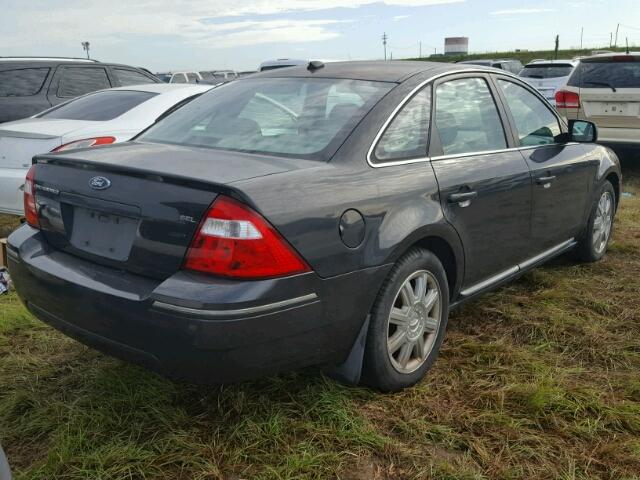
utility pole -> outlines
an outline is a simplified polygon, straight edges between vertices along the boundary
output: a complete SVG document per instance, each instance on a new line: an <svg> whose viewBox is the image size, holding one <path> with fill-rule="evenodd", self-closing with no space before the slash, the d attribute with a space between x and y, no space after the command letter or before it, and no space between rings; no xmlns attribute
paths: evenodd
<svg viewBox="0 0 640 480"><path fill-rule="evenodd" d="M83 49L86 53L87 60L88 59L90 58L89 53L90 46L90 42L86 41L85 42L81 42Z"/></svg>
<svg viewBox="0 0 640 480"><path fill-rule="evenodd" d="M610 32L610 43L609 47L611 48L613 43L613 32Z"/></svg>
<svg viewBox="0 0 640 480"><path fill-rule="evenodd" d="M558 59L559 41L559 35L556 35L555 41L554 58L555 59L557 60Z"/></svg>
<svg viewBox="0 0 640 480"><path fill-rule="evenodd" d="M581 27L581 31L580 44L580 48L582 51L583 47L583 39L584 27Z"/></svg>
<svg viewBox="0 0 640 480"><path fill-rule="evenodd" d="M382 37L384 52L384 60L387 60L387 57L386 48L388 36L387 36L386 32L384 32Z"/></svg>
<svg viewBox="0 0 640 480"><path fill-rule="evenodd" d="M423 42L419 41L419 58L422 58L422 43Z"/></svg>
<svg viewBox="0 0 640 480"><path fill-rule="evenodd" d="M619 26L620 28L620 23L618 23L617 26L615 34L615 38L614 47L617 47L618 36Z"/></svg>

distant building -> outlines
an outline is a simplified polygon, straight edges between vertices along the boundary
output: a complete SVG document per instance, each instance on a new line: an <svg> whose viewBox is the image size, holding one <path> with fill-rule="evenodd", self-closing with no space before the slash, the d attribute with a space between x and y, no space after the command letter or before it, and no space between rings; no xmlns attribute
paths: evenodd
<svg viewBox="0 0 640 480"><path fill-rule="evenodd" d="M469 37L449 37L445 39L445 55L467 55L469 50L468 48L469 42Z"/></svg>

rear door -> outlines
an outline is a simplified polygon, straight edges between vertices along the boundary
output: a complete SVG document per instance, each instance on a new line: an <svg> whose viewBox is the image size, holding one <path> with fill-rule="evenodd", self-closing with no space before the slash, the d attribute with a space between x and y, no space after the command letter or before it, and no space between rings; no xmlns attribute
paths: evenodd
<svg viewBox="0 0 640 480"><path fill-rule="evenodd" d="M99 90L110 88L113 86L110 82L106 68L102 66L75 66L63 65L58 68L49 88L47 97L52 105L56 105L63 102L76 97Z"/></svg>
<svg viewBox="0 0 640 480"><path fill-rule="evenodd" d="M443 79L435 84L435 122L430 149L433 167L439 184L442 206L447 219L457 231L464 245L465 257L465 274L463 284L463 294L470 294L488 284L517 271L517 264L525 258L530 246L529 241L531 206L531 176L526 162L517 150L509 148L513 140L507 128L508 124L496 100L496 93L487 74L468 74Z"/></svg>
<svg viewBox="0 0 640 480"><path fill-rule="evenodd" d="M582 112L582 117L597 124L601 128L640 128L640 56L628 55L607 56L583 59L568 83L569 86L577 87L581 102Z"/></svg>
<svg viewBox="0 0 640 480"><path fill-rule="evenodd" d="M562 136L565 127L561 123L558 117L535 90L510 78L497 75L495 79L514 131L518 134L516 139L522 155L531 169L533 181L532 243L530 252L532 256L538 254L576 237L584 225L591 185L597 166L596 160L590 162L585 157L585 150L581 145L574 143L564 143Z"/></svg>

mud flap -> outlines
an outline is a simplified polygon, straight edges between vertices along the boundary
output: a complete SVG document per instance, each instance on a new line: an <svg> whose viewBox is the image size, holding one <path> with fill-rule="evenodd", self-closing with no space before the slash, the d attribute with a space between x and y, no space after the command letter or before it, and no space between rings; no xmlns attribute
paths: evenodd
<svg viewBox="0 0 640 480"><path fill-rule="evenodd" d="M342 364L336 366L327 372L328 376L338 381L352 385L358 385L360 381L367 335L370 318L368 314L347 358Z"/></svg>

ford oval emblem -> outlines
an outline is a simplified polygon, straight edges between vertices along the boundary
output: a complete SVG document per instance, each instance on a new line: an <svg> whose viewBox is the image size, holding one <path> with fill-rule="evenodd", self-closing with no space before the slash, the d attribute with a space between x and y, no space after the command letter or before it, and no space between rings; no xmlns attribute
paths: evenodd
<svg viewBox="0 0 640 480"><path fill-rule="evenodd" d="M111 186L111 182L108 178L101 176L97 176L90 179L89 182L90 187L97 190L103 190L108 188Z"/></svg>

